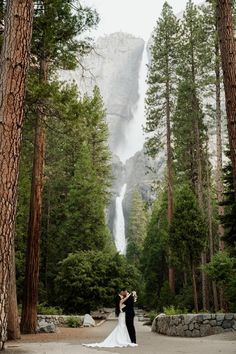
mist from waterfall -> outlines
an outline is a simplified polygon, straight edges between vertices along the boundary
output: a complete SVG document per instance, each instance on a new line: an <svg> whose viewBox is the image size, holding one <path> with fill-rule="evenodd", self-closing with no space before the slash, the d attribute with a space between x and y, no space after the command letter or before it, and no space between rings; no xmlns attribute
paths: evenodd
<svg viewBox="0 0 236 354"><path fill-rule="evenodd" d="M133 110L133 119L129 122L127 124L125 131L125 144L119 150L117 154L122 162L125 164L127 160L131 157L135 155L135 153L143 149L145 139L143 129L144 124L145 126L145 102L146 86L147 66L148 60L147 51L145 46L143 51L142 60L140 65L139 78L139 98L137 104ZM126 248L127 242L125 232L125 222L123 210L123 202L127 187L126 182L122 187L120 195L116 197L116 209L113 232L115 242L118 253L119 251L122 255L126 253Z"/></svg>
<svg viewBox="0 0 236 354"><path fill-rule="evenodd" d="M127 186L127 184L124 184L122 188L119 196L117 196L116 201L116 212L114 224L114 231L113 231L116 248L119 253L123 255L125 255L126 251L126 247L127 243L125 233L125 223L123 209L123 201L125 194Z"/></svg>

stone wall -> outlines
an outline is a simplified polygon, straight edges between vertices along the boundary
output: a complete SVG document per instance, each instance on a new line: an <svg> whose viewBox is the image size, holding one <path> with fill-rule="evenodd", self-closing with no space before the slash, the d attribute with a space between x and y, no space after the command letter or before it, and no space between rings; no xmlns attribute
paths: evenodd
<svg viewBox="0 0 236 354"><path fill-rule="evenodd" d="M67 326L67 319L72 316L59 315L38 315L37 318L39 323L44 322L51 324L53 324L56 326ZM81 320L81 323L83 323L84 316L73 316Z"/></svg>
<svg viewBox="0 0 236 354"><path fill-rule="evenodd" d="M228 331L232 331L236 330L236 314L230 313L223 314L189 314L183 315L167 316L163 314L158 315L154 320L152 326L152 331L162 334L171 336L192 337L201 337L220 333Z"/></svg>

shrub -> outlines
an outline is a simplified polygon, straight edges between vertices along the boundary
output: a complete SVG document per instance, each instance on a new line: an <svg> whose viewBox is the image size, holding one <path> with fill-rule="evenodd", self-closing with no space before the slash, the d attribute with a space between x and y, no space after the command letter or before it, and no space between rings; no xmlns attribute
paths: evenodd
<svg viewBox="0 0 236 354"><path fill-rule="evenodd" d="M168 307L164 307L163 309L165 314L167 315L174 316L172 315L184 314L188 313L187 309L182 309L176 308L172 305Z"/></svg>
<svg viewBox="0 0 236 354"><path fill-rule="evenodd" d="M193 293L192 286L186 286L181 289L180 290L179 294L176 295L174 305L175 303L175 307L182 309L187 309L191 311L193 308L194 307L193 300L192 291Z"/></svg>
<svg viewBox="0 0 236 354"><path fill-rule="evenodd" d="M235 298L236 288L236 258L232 257L225 251L223 252L219 252L214 255L212 261L205 266L204 269L209 276L209 278L215 281L218 286L224 288L224 293L225 299L227 303L228 311L235 312L236 310L236 302Z"/></svg>
<svg viewBox="0 0 236 354"><path fill-rule="evenodd" d="M153 322L157 315L157 312L155 311L151 311L147 313L147 315L149 318L151 322Z"/></svg>
<svg viewBox="0 0 236 354"><path fill-rule="evenodd" d="M75 316L70 316L66 321L66 323L69 327L74 328L80 327L82 324L82 322L80 318Z"/></svg>
<svg viewBox="0 0 236 354"><path fill-rule="evenodd" d="M172 306L175 304L175 300L174 295L170 289L168 281L165 281L160 291L160 294L158 303L158 307L161 312L165 305L167 308L168 306Z"/></svg>
<svg viewBox="0 0 236 354"><path fill-rule="evenodd" d="M43 303L44 304L38 304L37 309L37 313L41 315L59 315L63 314L63 310L59 307L57 307L47 306L47 305Z"/></svg>

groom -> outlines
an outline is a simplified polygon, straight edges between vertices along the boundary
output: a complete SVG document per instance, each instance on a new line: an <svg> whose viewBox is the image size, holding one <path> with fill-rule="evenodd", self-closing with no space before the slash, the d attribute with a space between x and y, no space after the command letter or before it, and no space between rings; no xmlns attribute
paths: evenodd
<svg viewBox="0 0 236 354"><path fill-rule="evenodd" d="M126 324L130 339L132 343L136 343L136 334L134 324L134 318L135 314L134 309L134 298L132 294L131 294L127 300L123 303L126 305L123 309L124 313L125 311ZM128 292L126 288L122 288L120 294L125 297L128 295Z"/></svg>

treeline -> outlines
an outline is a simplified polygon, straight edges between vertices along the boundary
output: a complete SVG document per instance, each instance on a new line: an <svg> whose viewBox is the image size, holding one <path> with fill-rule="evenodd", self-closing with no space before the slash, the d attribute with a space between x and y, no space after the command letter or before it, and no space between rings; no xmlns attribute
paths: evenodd
<svg viewBox="0 0 236 354"><path fill-rule="evenodd" d="M161 150L165 149L167 162L165 178L157 192L158 197L153 207L147 228L147 235L143 243L139 267L143 275L144 291L144 303L147 307L160 311L167 306L174 306L182 311L235 311L236 307L235 295L236 289L235 277L236 273L235 244L236 240L235 175L233 171L235 162L235 121L228 97L224 100L228 84L232 88L233 82L229 83L228 65L236 58L231 59L226 47L222 53L222 41L231 41L231 51L235 45L233 35L233 23L230 6L225 10L212 1L198 7L189 0L181 19L176 18L170 5L166 2L153 33L151 48L151 63L148 68L146 104L147 121L145 130L148 135L146 143L146 153L155 159ZM222 15L227 17L227 24L231 29L231 38L224 25ZM226 118L225 105L227 109L228 131L226 133Z"/></svg>
<svg viewBox="0 0 236 354"><path fill-rule="evenodd" d="M67 314L87 312L100 306L113 304L116 293L124 284L137 288L138 271L116 252L106 221L105 211L109 202L112 178L106 115L99 89L95 86L92 95L82 95L75 84L67 84L59 80L58 71L62 69L72 70L78 66L82 57L91 51L93 47L92 39L86 37L86 33L97 26L99 19L96 11L73 1L54 0L34 2L27 0L17 4L13 1L1 2L1 22L3 26L1 34L2 52L2 60L6 59L9 51L16 54L9 63L25 69L21 76L26 79L26 64L15 49L19 44L17 30L22 38L28 34L28 47L22 49L27 63L27 55L30 53L27 79L20 95L21 108L16 106L16 115L9 114L9 122L6 121L6 113L2 111L1 121L5 119L6 123L1 131L0 182L1 201L8 200L14 207L10 212L1 208L0 245L1 259L0 340L2 348L7 338L7 328L9 338L19 337L17 299L21 317L21 333L35 333L37 329L37 310L56 314L63 312ZM19 89L15 74L8 78L9 73L3 71L1 84L6 86L3 96L7 108L11 112L13 101L8 98L7 86L10 86L10 95L18 100ZM21 27L13 27L14 13L19 14ZM22 142L20 147L23 110L24 107L24 121ZM27 18L30 28L23 28ZM8 132L12 123L12 137ZM16 142L15 130L20 134ZM8 40L10 32L13 32L10 43ZM9 153L4 151L9 145Z"/></svg>

